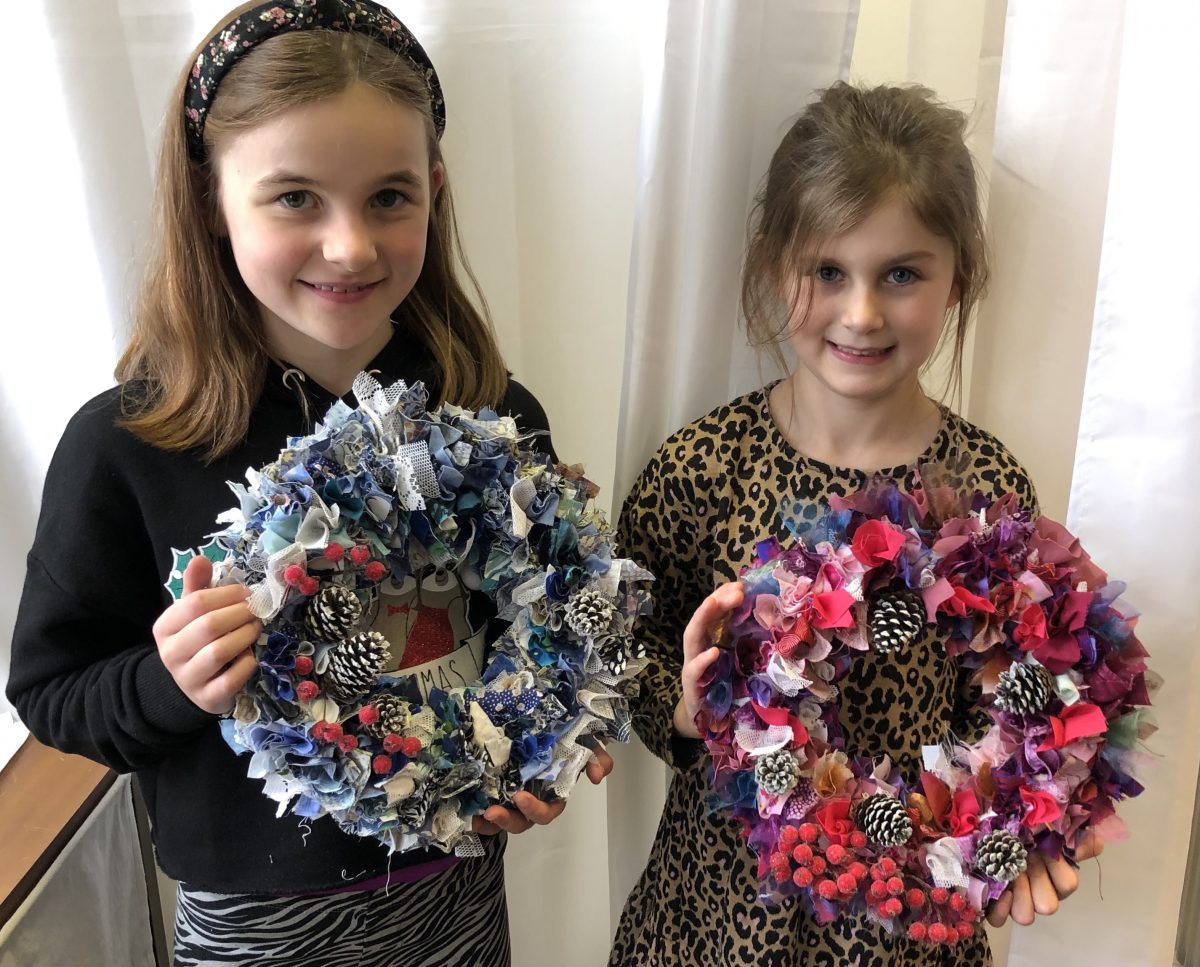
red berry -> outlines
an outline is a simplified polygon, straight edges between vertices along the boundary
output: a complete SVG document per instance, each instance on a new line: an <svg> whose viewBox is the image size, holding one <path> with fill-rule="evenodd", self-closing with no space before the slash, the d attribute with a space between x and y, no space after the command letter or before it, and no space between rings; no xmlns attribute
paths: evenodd
<svg viewBox="0 0 1200 967"><path fill-rule="evenodd" d="M780 853L775 853L771 855L770 864L771 870L777 879L782 879L790 873L791 865L786 854Z"/></svg>
<svg viewBox="0 0 1200 967"><path fill-rule="evenodd" d="M389 733L382 739L382 746L386 752L391 753L401 751L404 744L404 739L399 735L395 733Z"/></svg>
<svg viewBox="0 0 1200 967"><path fill-rule="evenodd" d="M863 849L867 844L867 836L860 830L854 830L850 835L850 844L853 849Z"/></svg>
<svg viewBox="0 0 1200 967"><path fill-rule="evenodd" d="M969 939L974 933L974 927L968 923L960 922L956 927L957 932L960 939Z"/></svg>
<svg viewBox="0 0 1200 967"><path fill-rule="evenodd" d="M298 586L306 575L306 570L302 565L296 564L290 564L284 570L283 575L285 583L291 586Z"/></svg>
<svg viewBox="0 0 1200 967"><path fill-rule="evenodd" d="M302 681L296 687L296 695L302 701L311 701L319 695L320 690L317 684L311 681Z"/></svg>
<svg viewBox="0 0 1200 967"><path fill-rule="evenodd" d="M799 834L802 841L811 844L816 842L820 834L819 829L814 823L804 823L799 828Z"/></svg>
<svg viewBox="0 0 1200 967"><path fill-rule="evenodd" d="M827 866L825 859L817 854L812 859L810 863L810 867L815 875L819 876L826 872Z"/></svg>
<svg viewBox="0 0 1200 967"><path fill-rule="evenodd" d="M363 545L356 545L350 550L349 555L352 562L356 565L360 566L366 563L370 559L371 555L369 548Z"/></svg>
<svg viewBox="0 0 1200 967"><path fill-rule="evenodd" d="M795 870L792 875L792 879L797 887L806 888L811 886L814 878L811 870L801 867Z"/></svg>
<svg viewBox="0 0 1200 967"><path fill-rule="evenodd" d="M826 857L828 862L836 866L844 863L849 859L849 855L846 849L842 846L838 844L831 844L826 851Z"/></svg>
<svg viewBox="0 0 1200 967"><path fill-rule="evenodd" d="M887 889L886 885L883 881L877 880L871 883L868 893L869 897L873 900L879 901L887 898Z"/></svg>
<svg viewBox="0 0 1200 967"><path fill-rule="evenodd" d="M950 894L946 888L936 887L930 891L931 899L934 904L942 905L948 902Z"/></svg>
<svg viewBox="0 0 1200 967"><path fill-rule="evenodd" d="M860 881L866 878L868 870L865 864L859 861L855 861L848 866L848 870L855 878Z"/></svg>
<svg viewBox="0 0 1200 967"><path fill-rule="evenodd" d="M391 771L392 761L390 756L383 754L378 754L372 760L372 770L377 774L386 774Z"/></svg>
<svg viewBox="0 0 1200 967"><path fill-rule="evenodd" d="M927 929L925 924L917 922L910 925L908 929L908 936L915 941L921 941L925 939L927 934Z"/></svg>
<svg viewBox="0 0 1200 967"><path fill-rule="evenodd" d="M903 908L901 901L895 897L891 897L882 906L884 915L890 919L897 917L902 913Z"/></svg>
<svg viewBox="0 0 1200 967"><path fill-rule="evenodd" d="M307 596L311 596L316 594L320 587L320 583L318 579L310 575L304 577L299 581L298 588L301 593Z"/></svg>
<svg viewBox="0 0 1200 967"><path fill-rule="evenodd" d="M836 884L832 880L824 879L817 884L817 891L818 895L827 900L832 900L838 897L839 892Z"/></svg>
<svg viewBox="0 0 1200 967"><path fill-rule="evenodd" d="M337 744L340 750L344 753L348 753L356 749L358 744L357 738L353 735L344 734L338 739Z"/></svg>
<svg viewBox="0 0 1200 967"><path fill-rule="evenodd" d="M857 888L857 882L853 875L847 872L839 874L836 880L836 884L839 891L844 894L852 894Z"/></svg>
<svg viewBox="0 0 1200 967"><path fill-rule="evenodd" d="M418 738L409 736L404 738L401 750L404 755L411 758L419 754L422 749L422 744Z"/></svg>
<svg viewBox="0 0 1200 967"><path fill-rule="evenodd" d="M325 547L323 553L325 558L332 562L340 561L344 555L344 549L341 544L331 543Z"/></svg>
<svg viewBox="0 0 1200 967"><path fill-rule="evenodd" d="M943 943L948 939L949 931L947 927L939 922L930 925L927 932L928 939L935 943Z"/></svg>
<svg viewBox="0 0 1200 967"><path fill-rule="evenodd" d="M325 723L324 736L324 740L330 742L337 742L343 735L343 728L339 723L333 722Z"/></svg>
<svg viewBox="0 0 1200 967"><path fill-rule="evenodd" d="M962 913L966 906L966 898L961 894L956 893L950 897L949 903L952 910Z"/></svg>
<svg viewBox="0 0 1200 967"><path fill-rule="evenodd" d="M311 726L309 731L311 736L318 741L325 741L325 730L327 726L327 723L323 721L318 721Z"/></svg>
<svg viewBox="0 0 1200 967"><path fill-rule="evenodd" d="M382 580L387 573L387 568L381 561L372 561L365 567L364 574L368 580L376 582Z"/></svg>
<svg viewBox="0 0 1200 967"><path fill-rule="evenodd" d="M799 843L793 849L791 855L795 862L799 865L804 866L808 865L813 859L814 854L811 846L803 843Z"/></svg>
<svg viewBox="0 0 1200 967"><path fill-rule="evenodd" d="M800 838L799 830L794 826L789 825L781 828L779 835L779 841L780 845L788 849L796 845Z"/></svg>
<svg viewBox="0 0 1200 967"><path fill-rule="evenodd" d="M902 879L897 876L893 876L886 881L886 889L888 893L894 897L901 895L904 891L904 885Z"/></svg>
<svg viewBox="0 0 1200 967"><path fill-rule="evenodd" d="M297 675L306 676L312 673L314 669L314 664L312 658L307 656L300 656L295 659L294 670Z"/></svg>
<svg viewBox="0 0 1200 967"><path fill-rule="evenodd" d="M898 868L894 860L887 856L880 858L878 865L884 876L889 877L895 874Z"/></svg>
<svg viewBox="0 0 1200 967"><path fill-rule="evenodd" d="M917 888L912 888L907 891L906 898L908 905L914 909L921 907L924 902L924 892Z"/></svg>
<svg viewBox="0 0 1200 967"><path fill-rule="evenodd" d="M358 713L359 721L364 725L372 725L379 721L379 712L377 707L373 705L368 705L361 708Z"/></svg>

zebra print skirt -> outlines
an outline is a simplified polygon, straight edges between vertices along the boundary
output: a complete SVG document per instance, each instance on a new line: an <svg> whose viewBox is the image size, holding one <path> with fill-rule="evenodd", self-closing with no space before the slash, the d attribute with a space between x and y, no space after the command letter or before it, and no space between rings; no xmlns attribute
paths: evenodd
<svg viewBox="0 0 1200 967"><path fill-rule="evenodd" d="M174 967L250 967L359 967L510 967L510 945L503 871L503 848L493 848L480 858L464 859L446 871L415 882L396 884L376 890L317 896L230 895L193 891L180 884L176 906Z"/></svg>

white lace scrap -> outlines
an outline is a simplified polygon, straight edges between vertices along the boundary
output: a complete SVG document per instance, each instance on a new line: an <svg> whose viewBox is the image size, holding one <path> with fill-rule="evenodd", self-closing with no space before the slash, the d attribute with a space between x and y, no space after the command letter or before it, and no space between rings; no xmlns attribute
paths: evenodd
<svg viewBox="0 0 1200 967"><path fill-rule="evenodd" d="M417 489L423 497L431 499L440 497L440 489L430 453L427 441L422 440L400 446L396 457L407 459L412 468Z"/></svg>
<svg viewBox="0 0 1200 967"><path fill-rule="evenodd" d="M510 502L513 533L519 538L526 538L533 524L524 511L537 495L536 485L532 477L522 477L516 481L510 491Z"/></svg>
<svg viewBox="0 0 1200 967"><path fill-rule="evenodd" d="M740 724L735 731L734 736L735 742L748 753L757 756L761 756L782 749L793 740L793 731L790 726L782 726L772 725L764 730L751 728Z"/></svg>
<svg viewBox="0 0 1200 967"><path fill-rule="evenodd" d="M288 587L283 577L285 569L292 564L304 565L307 559L307 552L302 545L293 543L272 555L268 560L264 580L255 585L247 601L248 606L252 613L266 624L274 618L282 606Z"/></svg>
<svg viewBox="0 0 1200 967"><path fill-rule="evenodd" d="M926 862L936 886L945 888L966 887L970 881L963 868L964 858L959 844L953 837L944 837L931 843L926 850Z"/></svg>
<svg viewBox="0 0 1200 967"><path fill-rule="evenodd" d="M793 697L813 684L812 679L805 677L802 670L804 666L800 663L790 660L775 651L769 660L766 670L767 677L778 690L785 695Z"/></svg>

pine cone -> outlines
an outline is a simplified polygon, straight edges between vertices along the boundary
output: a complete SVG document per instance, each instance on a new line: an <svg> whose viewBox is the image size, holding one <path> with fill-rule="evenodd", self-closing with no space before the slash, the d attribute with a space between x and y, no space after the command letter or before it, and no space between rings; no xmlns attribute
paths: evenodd
<svg viewBox="0 0 1200 967"><path fill-rule="evenodd" d="M927 617L926 609L921 597L910 591L885 593L875 600L871 608L869 621L874 648L881 653L895 652L917 641L923 632Z"/></svg>
<svg viewBox="0 0 1200 967"><path fill-rule="evenodd" d="M353 635L343 641L330 652L330 660L323 677L323 684L329 695L337 701L344 702L362 695L369 691L387 662L390 651L390 644L384 636L374 631L365 631Z"/></svg>
<svg viewBox="0 0 1200 967"><path fill-rule="evenodd" d="M884 847L901 845L911 838L913 831L912 822L904 805L897 799L884 793L875 793L865 798L858 804L855 814L855 821L871 843Z"/></svg>
<svg viewBox="0 0 1200 967"><path fill-rule="evenodd" d="M785 749L762 755L755 764L755 778L758 785L763 791L776 796L783 795L795 787L799 778L800 767L793 755Z"/></svg>
<svg viewBox="0 0 1200 967"><path fill-rule="evenodd" d="M585 589L575 592L568 600L566 611L566 620L569 627L580 637L594 637L607 629L611 623L615 610L612 601L600 591Z"/></svg>
<svg viewBox="0 0 1200 967"><path fill-rule="evenodd" d="M1016 837L1005 830L999 829L986 835L977 845L974 863L975 867L987 877L1002 882L1010 882L1027 869L1027 850Z"/></svg>
<svg viewBox="0 0 1200 967"><path fill-rule="evenodd" d="M1041 711L1046 705L1054 691L1054 682L1048 670L1040 665L1014 663L1000 675L996 686L994 702L1001 709L1015 715L1029 715Z"/></svg>
<svg viewBox="0 0 1200 967"><path fill-rule="evenodd" d="M384 693L370 702L378 712L378 720L372 724L363 726L363 731L380 740L389 733L404 735L410 718L408 709L409 703L396 695Z"/></svg>
<svg viewBox="0 0 1200 967"><path fill-rule="evenodd" d="M304 621L306 630L314 640L321 642L339 641L347 636L361 617L363 609L357 595L348 588L340 585L332 585L324 588L309 604Z"/></svg>

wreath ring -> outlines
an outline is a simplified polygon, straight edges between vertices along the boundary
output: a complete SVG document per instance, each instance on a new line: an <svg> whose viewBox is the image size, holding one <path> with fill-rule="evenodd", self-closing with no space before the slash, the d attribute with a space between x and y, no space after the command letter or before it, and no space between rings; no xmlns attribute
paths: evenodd
<svg viewBox="0 0 1200 967"><path fill-rule="evenodd" d="M919 942L951 945L974 935L983 912L1025 868L1030 850L1073 859L1079 835L1090 828L1109 840L1126 836L1113 804L1143 791L1137 778L1148 758L1140 743L1155 730L1146 708L1159 682L1134 631L1136 617L1117 604L1124 585L1109 581L1064 526L1021 510L1013 493L992 502L947 468L925 467L911 492L882 480L847 498L833 498L828 516L812 528L788 524L794 540L786 547L774 538L758 544L753 564L741 576L746 596L717 639L721 651L701 682L705 697L696 723L711 755L712 806L733 816L758 859L761 898L771 905L799 897L822 924L844 913L864 915ZM838 718L838 686L859 651L891 653L914 646L934 627L959 666L970 669L981 694L958 727L970 733L924 749L919 780L910 783L889 760L854 756Z"/></svg>
<svg viewBox="0 0 1200 967"><path fill-rule="evenodd" d="M546 800L567 797L600 741L626 741L630 726L628 699L646 658L632 633L637 617L650 609L649 572L613 554L611 528L588 503L598 492L578 468L556 464L518 433L514 420L484 409L478 414L445 404L430 413L422 384L384 386L362 372L354 379L355 409L338 400L312 435L289 439L275 462L247 473L247 484L229 483L239 503L217 519L226 526L199 550L214 561L215 583L248 585L250 609L265 625L253 650L259 666L220 725L233 750L251 755L248 771L279 808L307 820L328 814L349 834L375 837L395 851L432 846L466 855L479 851L470 818L524 789ZM402 656L371 623L382 580L401 580L430 566L454 572L466 588L485 595L507 627L490 646L480 679L460 688L420 690L414 677L394 669ZM193 551L177 552L168 588L177 598L182 592L182 570Z"/></svg>

